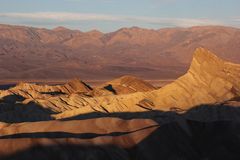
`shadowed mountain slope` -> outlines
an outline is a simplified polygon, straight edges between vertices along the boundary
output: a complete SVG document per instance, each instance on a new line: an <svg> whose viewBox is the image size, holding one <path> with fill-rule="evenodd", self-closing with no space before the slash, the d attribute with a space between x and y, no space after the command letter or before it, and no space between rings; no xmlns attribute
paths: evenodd
<svg viewBox="0 0 240 160"><path fill-rule="evenodd" d="M161 112L155 111L155 116L150 112L145 112L145 116L142 115L140 119L134 119L139 113L132 114L131 120L125 120L117 118L95 118L83 120L65 121L55 121L12 124L2 124L0 131L0 143L2 147L0 149L0 158L5 160L20 159L30 160L34 155L40 155L46 159L58 158L61 160L74 159L96 156L100 153L107 157L111 154L113 160L122 157L133 160L155 160L156 158L167 159L181 159L190 160L195 159L199 160L208 159L214 160L223 159L237 160L240 156L238 150L240 142L239 136L240 132L239 115L239 108L235 107L218 105L205 106L195 107L185 113L180 115L176 113ZM215 119L205 121L200 117L194 115L209 115L209 117L215 117ZM120 113L123 117L132 113ZM238 119L234 119L231 115L237 115ZM190 116L195 117L195 120L191 119ZM217 111L212 113L212 108ZM81 155L84 150L85 156ZM80 149L77 153L76 149ZM94 152L97 148L98 152Z"/></svg>

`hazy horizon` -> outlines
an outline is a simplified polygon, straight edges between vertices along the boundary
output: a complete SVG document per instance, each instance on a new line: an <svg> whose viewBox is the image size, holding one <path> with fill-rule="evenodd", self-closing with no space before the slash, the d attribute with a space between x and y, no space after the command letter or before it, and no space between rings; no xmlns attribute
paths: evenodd
<svg viewBox="0 0 240 160"><path fill-rule="evenodd" d="M125 27L137 26L142 28L157 29L164 28L215 25L219 25L236 27L240 27L240 12L238 8L240 2L236 0L224 1L226 0L210 0L212 1L205 0L201 1L193 0L184 0L180 1L174 0L144 0L139 3L137 0L128 1L124 0L123 1L111 0L95 0L91 1L81 0L55 0L49 1L45 0L36 2L38 1L23 0L20 2L16 0L9 1L3 0L0 7L0 23L16 25L24 25L36 27L53 28L59 26L63 26L72 29L76 29L86 31L97 29L103 32L110 32Z"/></svg>
<svg viewBox="0 0 240 160"><path fill-rule="evenodd" d="M35 28L42 29L53 30L59 28L64 28L66 29L79 31L87 33L88 32L94 31L98 31L103 33L105 34L118 31L119 30L126 28L126 29L137 28L148 30L152 30L157 31L157 30L174 29L188 29L198 27L224 27L240 29L240 25L239 27L237 26L219 25L202 25L204 26L198 25L194 26L182 27L175 27L177 26L169 27L155 28L151 28L136 26L132 26L116 28L115 30L109 31L102 31L102 30L97 28L86 30L82 30L78 28L72 28L65 25L61 25L52 27L45 27L30 25L18 24L14 24L0 23L0 25L4 25L13 26L22 27Z"/></svg>

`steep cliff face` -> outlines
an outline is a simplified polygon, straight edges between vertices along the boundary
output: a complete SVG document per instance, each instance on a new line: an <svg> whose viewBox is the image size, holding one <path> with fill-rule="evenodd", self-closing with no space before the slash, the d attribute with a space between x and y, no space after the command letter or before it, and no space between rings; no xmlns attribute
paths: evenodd
<svg viewBox="0 0 240 160"><path fill-rule="evenodd" d="M168 85L157 91L155 91L156 97L153 101L158 107L165 109L169 109L169 107L175 107L183 109L187 109L193 106L204 104L210 104L218 102L223 102L231 99L240 95L240 85L239 81L240 75L240 65L231 63L223 60L219 58L211 52L203 48L198 48L195 52L193 58L190 68L186 74L178 79L173 83Z"/></svg>

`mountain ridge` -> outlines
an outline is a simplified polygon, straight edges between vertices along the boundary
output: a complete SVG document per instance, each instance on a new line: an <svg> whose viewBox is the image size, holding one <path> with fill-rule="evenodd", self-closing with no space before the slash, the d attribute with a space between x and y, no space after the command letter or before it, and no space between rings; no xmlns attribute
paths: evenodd
<svg viewBox="0 0 240 160"><path fill-rule="evenodd" d="M184 28L175 28L155 30L151 29L144 29L137 27L127 28L123 28L114 32L104 33L95 30L87 32L66 29L57 31L46 29L6 25L0 25L0 68L1 79L70 79L74 77L83 77L87 79L110 79L129 74L146 79L151 79L176 78L183 74L187 69L187 67L190 63L193 51L200 46L207 48L215 52L218 56L234 62L240 62L239 53L240 45L240 29L236 28L219 26L211 26Z"/></svg>

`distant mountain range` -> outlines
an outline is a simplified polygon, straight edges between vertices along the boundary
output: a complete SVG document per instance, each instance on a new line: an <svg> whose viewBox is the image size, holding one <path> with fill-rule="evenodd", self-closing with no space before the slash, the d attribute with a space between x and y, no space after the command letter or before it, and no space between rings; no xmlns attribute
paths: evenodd
<svg viewBox="0 0 240 160"><path fill-rule="evenodd" d="M240 29L220 26L211 26L184 28L173 28L156 30L144 29L136 27L128 28L123 28L114 32L108 33L102 33L96 30L87 32L83 32L76 30L72 30L62 27L58 27L52 30L41 28L26 27L22 26L0 25L0 79L62 79L76 78L86 79L109 79L128 74L134 75L146 79L152 79L175 78L185 73L191 61L193 51L200 46L208 49L216 53L220 57L238 63L240 62Z"/></svg>

